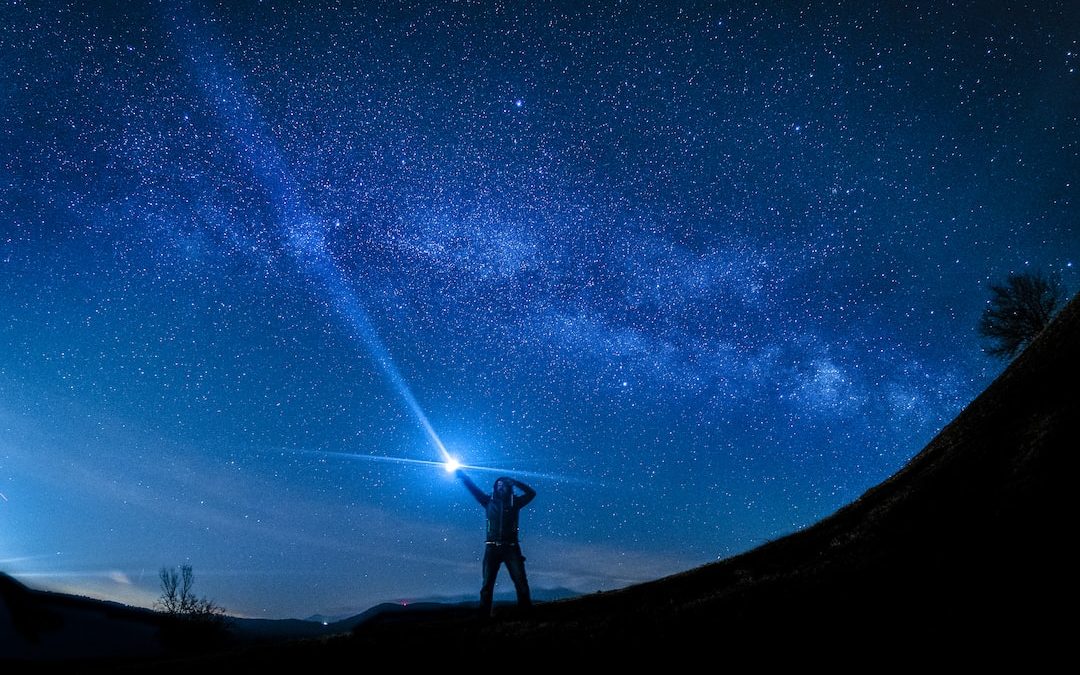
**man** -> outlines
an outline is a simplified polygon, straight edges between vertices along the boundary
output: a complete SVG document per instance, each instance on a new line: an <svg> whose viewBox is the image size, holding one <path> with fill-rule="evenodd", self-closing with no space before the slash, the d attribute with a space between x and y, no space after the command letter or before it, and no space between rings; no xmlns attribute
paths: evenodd
<svg viewBox="0 0 1080 675"><path fill-rule="evenodd" d="M458 469L456 473L474 497L485 510L487 520L485 550L482 566L483 572L483 582L480 594L480 608L483 616L491 616L493 593L500 565L505 564L516 589L518 606L524 609L531 608L531 599L525 569L525 558L521 552L518 537L519 511L533 500L537 493L530 486L507 477L501 477L496 480L491 495L486 494L477 487L462 470ZM515 488L521 491L520 496L514 493Z"/></svg>

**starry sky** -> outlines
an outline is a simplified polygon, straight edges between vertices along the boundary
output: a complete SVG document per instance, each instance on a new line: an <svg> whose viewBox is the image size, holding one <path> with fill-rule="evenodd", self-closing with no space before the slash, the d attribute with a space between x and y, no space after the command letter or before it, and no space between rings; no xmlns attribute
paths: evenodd
<svg viewBox="0 0 1080 675"><path fill-rule="evenodd" d="M540 493L521 518L532 588L591 592L653 579L743 551L825 517L899 469L1000 372L1004 364L983 354L975 326L992 282L1024 269L1057 272L1070 295L1080 289L1080 230L1077 219L1080 11L1072 2L751 3L499 2L4 2L0 24L0 569L32 585L149 606L161 567L190 563L200 592L239 615L277 618L357 612L375 603L478 593L484 514L460 484L438 466L441 442L486 490L501 472L523 479Z"/></svg>

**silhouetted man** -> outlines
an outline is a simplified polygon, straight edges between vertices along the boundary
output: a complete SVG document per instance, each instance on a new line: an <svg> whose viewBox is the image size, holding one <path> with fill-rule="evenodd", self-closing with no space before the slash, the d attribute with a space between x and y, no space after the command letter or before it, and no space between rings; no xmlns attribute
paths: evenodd
<svg viewBox="0 0 1080 675"><path fill-rule="evenodd" d="M458 469L456 473L486 512L486 541L482 566L483 572L483 582L480 594L480 608L483 616L490 616L492 609L493 593L497 575L501 564L505 564L516 589L518 606L526 609L532 606L525 568L525 558L521 552L518 535L519 511L533 500L537 493L530 486L505 476L496 479L491 496L485 493L472 482L462 470ZM520 495L514 494L514 487L521 491Z"/></svg>

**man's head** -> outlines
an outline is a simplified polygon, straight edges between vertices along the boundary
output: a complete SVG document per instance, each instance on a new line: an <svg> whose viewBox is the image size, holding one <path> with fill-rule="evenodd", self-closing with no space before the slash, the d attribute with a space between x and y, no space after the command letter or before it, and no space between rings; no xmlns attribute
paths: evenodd
<svg viewBox="0 0 1080 675"><path fill-rule="evenodd" d="M513 488L511 479L504 477L500 477L496 479L493 488L493 496L504 501L509 500L512 495Z"/></svg>

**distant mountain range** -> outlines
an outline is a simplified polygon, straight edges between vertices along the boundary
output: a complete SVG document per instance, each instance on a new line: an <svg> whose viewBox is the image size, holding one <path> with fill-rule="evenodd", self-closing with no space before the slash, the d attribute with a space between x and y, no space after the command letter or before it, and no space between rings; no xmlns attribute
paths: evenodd
<svg viewBox="0 0 1080 675"><path fill-rule="evenodd" d="M381 603L368 609L354 613L340 613L332 615L316 614L307 617L305 621L325 624L352 623L349 628L359 622L359 617L371 616L375 610L392 611L392 607L406 608L419 606L478 605L478 592L471 594L425 596L407 601ZM532 599L537 602L560 600L581 596L579 592L563 587L531 589ZM494 598L496 604L516 603L515 591L509 590L495 593Z"/></svg>

